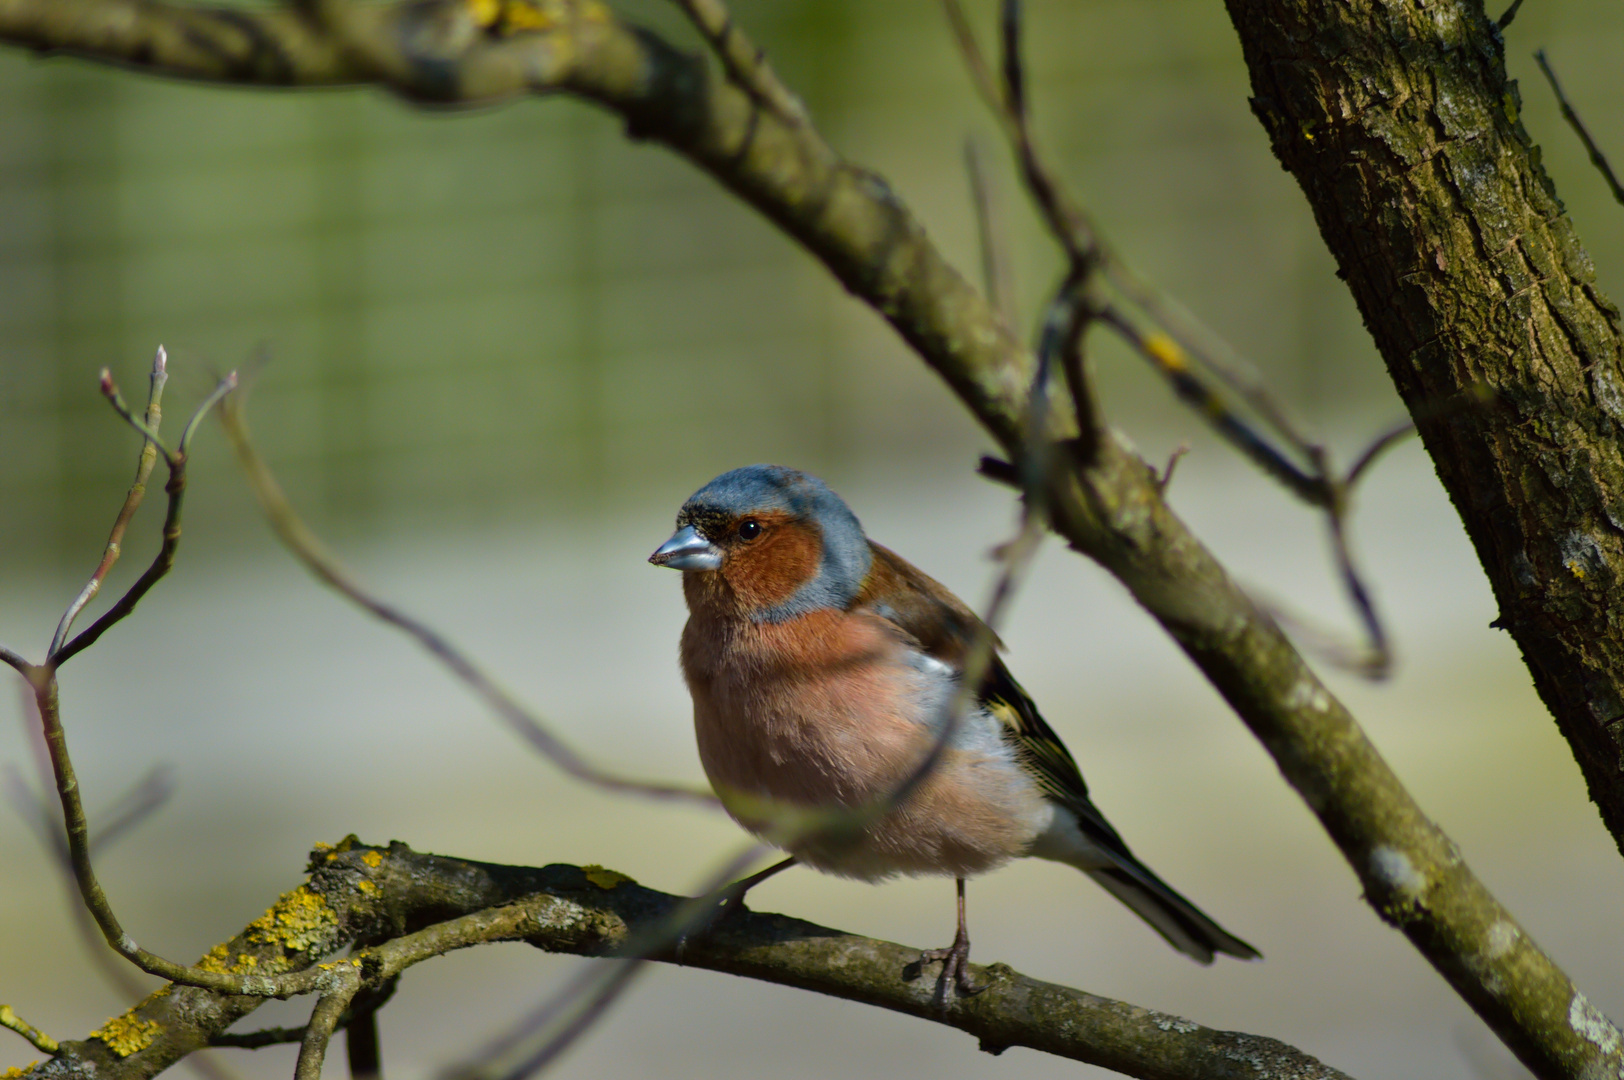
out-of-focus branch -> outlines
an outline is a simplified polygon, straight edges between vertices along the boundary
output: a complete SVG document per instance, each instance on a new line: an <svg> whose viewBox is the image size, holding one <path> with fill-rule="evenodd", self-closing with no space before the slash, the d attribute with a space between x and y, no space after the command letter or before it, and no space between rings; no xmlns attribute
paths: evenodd
<svg viewBox="0 0 1624 1080"><path fill-rule="evenodd" d="M733 19L722 0L675 0L716 54L730 78L759 102L774 111L781 118L796 125L808 123L809 119L804 103L780 81L767 59L764 50L754 44Z"/></svg>
<svg viewBox="0 0 1624 1080"><path fill-rule="evenodd" d="M313 852L311 877L237 937L211 951L202 963L243 969L286 957L311 970L324 969L328 997L379 983L428 958L489 942L522 940L551 952L616 957L646 928L662 925L686 899L644 888L612 870L556 865L538 869L469 862L413 852L400 843L376 849L352 840ZM1310 1080L1345 1080L1343 1074L1271 1038L1207 1029L1188 1020L1024 977L1001 964L975 970L986 991L940 1007L930 986L898 978L919 950L743 908L710 932L656 958L662 961L750 977L888 1008L966 1031L991 1052L1018 1045L1155 1080L1227 1080L1289 1076ZM203 1045L263 1045L307 1036L304 1029L238 1037L221 1035L263 999L173 986L150 997L85 1040L62 1043L57 1060L21 1074L39 1080L145 1080ZM348 959L317 963L347 943L358 947Z"/></svg>
<svg viewBox="0 0 1624 1080"><path fill-rule="evenodd" d="M594 766L556 735L534 713L506 691L446 637L426 623L381 600L359 584L297 514L268 467L250 441L241 394L227 399L220 412L222 422L264 514L283 545L318 579L379 620L407 634L469 688L520 735L562 771L575 778L608 791L691 802L707 806L718 805L711 792L680 785L644 781L619 776Z"/></svg>
<svg viewBox="0 0 1624 1080"><path fill-rule="evenodd" d="M1557 99L1563 116L1584 145L1592 165L1600 172L1617 202L1624 205L1624 190L1606 158L1564 93L1543 49L1535 51L1534 57Z"/></svg>
<svg viewBox="0 0 1624 1080"><path fill-rule="evenodd" d="M798 240L853 293L885 317L1017 461L1025 444L1033 359L992 308L937 251L907 207L878 175L842 160L809 125L793 125L760 107L748 94L645 30L625 25L594 0L557 0L545 29L509 33L479 22L461 0L374 5L318 5L334 39L314 49L309 26L272 25L251 9L232 9L239 26L260 24L288 62L273 81L254 63L229 69L158 37L181 16L166 4L94 0L11 0L0 4L0 40L67 47L80 54L153 71L247 82L377 82L412 100L442 104L492 102L525 93L569 93L598 103L624 117L633 136L663 142L698 165ZM1054 529L1118 577L1238 712L1342 851L1374 909L1398 928L1522 1060L1542 1076L1613 1073L1624 1067L1624 1037L1586 1003L1576 987L1472 874L1447 836L1426 817L1341 703L1325 688L1283 634L1164 503L1153 470L1107 431L1092 463L1057 476L1049 501ZM1050 416L1051 437L1075 435L1068 419ZM1352 41L1380 23L1372 18L1347 31ZM1483 16L1466 11L1448 24L1464 26ZM58 42L40 40L47 23L62 33ZM1259 18L1285 18L1271 0ZM1459 49L1438 64L1471 62ZM1310 40L1309 30L1281 40ZM1232 10L1257 6L1229 0Z"/></svg>

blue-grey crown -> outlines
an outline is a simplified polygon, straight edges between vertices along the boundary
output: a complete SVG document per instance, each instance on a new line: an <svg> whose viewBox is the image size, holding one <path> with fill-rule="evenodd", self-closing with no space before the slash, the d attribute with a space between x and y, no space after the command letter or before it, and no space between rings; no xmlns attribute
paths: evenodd
<svg viewBox="0 0 1624 1080"><path fill-rule="evenodd" d="M699 522L712 514L735 518L753 513L779 511L815 525L821 533L822 559L819 573L785 601L755 615L759 621L779 622L822 608L844 609L857 596L873 562L869 544L860 523L845 502L818 478L788 467L754 464L719 475L689 498L683 507L678 520Z"/></svg>

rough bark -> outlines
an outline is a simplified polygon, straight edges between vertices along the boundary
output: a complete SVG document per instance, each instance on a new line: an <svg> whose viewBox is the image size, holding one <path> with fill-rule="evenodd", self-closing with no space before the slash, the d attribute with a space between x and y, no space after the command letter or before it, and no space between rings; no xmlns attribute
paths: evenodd
<svg viewBox="0 0 1624 1080"><path fill-rule="evenodd" d="M201 21L184 40L161 35L177 16L167 5L109 0L0 0L0 39L38 44L57 11L75 11L58 44L79 54L190 78L265 82L376 82L414 100L445 104L489 102L522 93L573 93L623 115L632 135L662 142L716 178L806 246L854 295L884 315L1012 454L1021 451L1032 358L996 311L943 259L911 212L881 178L840 158L811 126L769 112L743 90L590 0L549 4L547 22L526 27L479 24L469 3L438 2L380 5L316 4L340 46L319 47L320 22L290 35L281 23L254 38L270 54L222 65L215 52L243 48L233 20ZM1345 707L1327 690L1281 632L1166 505L1154 472L1113 437L1104 437L1092 462L1056 478L1050 497L1054 527L1078 549L1106 566L1166 629L1257 735L1356 872L1374 909L1396 926L1529 1067L1542 1077L1613 1075L1624 1069L1624 1039L1482 885L1385 763ZM1399 19L1397 43L1340 38L1331 51L1412 49ZM1422 145L1442 135L1394 122L1391 138ZM202 51L179 46L210 33L216 45ZM1434 445L1448 425L1436 420L1426 425ZM1422 222L1406 242L1425 242ZM1477 414L1447 424L1484 422ZM1320 40L1304 25L1302 41Z"/></svg>
<svg viewBox="0 0 1624 1080"><path fill-rule="evenodd" d="M1596 287L1593 269L1519 119L1520 97L1504 68L1502 36L1477 3L1460 0L1226 0L1251 73L1254 107L1280 160L1302 186L1325 239L1474 543L1501 610L1499 624L1517 640L1542 698L1571 746L1606 825L1624 851L1624 512L1624 388L1618 309Z"/></svg>
<svg viewBox="0 0 1624 1080"><path fill-rule="evenodd" d="M233 939L213 949L201 963L210 969L242 973L308 970L345 945L355 949L349 958L319 964L318 970L355 976L366 986L386 986L407 967L452 950L488 942L524 940L546 951L610 957L668 920L685 899L642 887L624 875L598 867L556 865L540 868L501 866L417 853L398 842L379 849L350 840L313 851L309 878ZM661 953L659 960L793 986L891 1009L964 1030L990 1052L1021 1045L1152 1080L1347 1080L1346 1075L1273 1038L1207 1029L1186 1019L1021 976L1003 964L974 970L983 992L938 1006L930 977L907 981L901 975L919 951L778 915L734 912L713 932L690 936L679 953ZM4 1073L15 1080L145 1080L206 1045L266 999L168 985L83 1040L64 1041L55 1056L29 1069Z"/></svg>

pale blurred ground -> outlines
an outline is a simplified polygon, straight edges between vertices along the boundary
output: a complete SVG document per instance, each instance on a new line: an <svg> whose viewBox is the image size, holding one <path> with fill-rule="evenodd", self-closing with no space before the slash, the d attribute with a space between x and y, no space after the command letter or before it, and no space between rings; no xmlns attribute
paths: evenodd
<svg viewBox="0 0 1624 1080"><path fill-rule="evenodd" d="M154 343L171 346L170 416L264 341L273 352L252 399L256 432L294 495L367 581L460 640L597 761L648 775L699 781L674 649L683 614L675 576L644 565L685 495L724 467L770 459L818 470L846 495L870 531L973 600L985 596L988 548L1008 532L1010 499L968 472L984 441L928 372L800 253L679 160L624 140L611 118L562 100L461 117L422 117L373 94L264 95L202 90L0 54L0 210L0 640L35 655L97 552L134 451L93 390L95 370L110 363L132 397ZM171 763L181 787L173 802L102 861L112 898L137 939L176 958L201 954L294 884L309 844L346 834L489 860L602 862L667 890L688 889L737 847L740 833L720 817L585 792L533 756L409 645L318 589L269 542L212 427L200 440L181 564L131 619L64 672L65 715L92 812L153 763ZM1357 883L1265 755L1166 640L1102 572L1056 548L1045 552L1006 631L1013 668L1075 751L1103 807L1144 859L1268 957L1262 964L1191 965L1073 870L1017 864L973 885L970 904L977 959L1227 1027L1282 1037L1359 1077L1516 1077L1516 1067L1427 966L1359 900ZM1243 349L1344 458L1399 409L1298 196L1245 107L1245 71L1216 2L1031 4L1034 79L1047 143L1126 256ZM1485 880L1606 1012L1624 1014L1621 863L1495 615L1484 580L1423 454L1407 445L1363 489L1355 536L1402 653L1399 674L1381 687L1330 676L1403 777ZM961 1035L873 1010L699 972L657 970L556 1070L557 1076L1073 1076L1091 1071L1020 1049L990 1059ZM931 3L738 3L839 147L885 172L959 264L974 266L959 150L966 131L986 132ZM1110 413L1153 458L1190 439L1173 503L1246 581L1344 625L1316 520L1203 434L1129 358L1102 348L1099 363ZM1595 0L1526 6L1508 35L1529 123L1612 296L1624 291L1624 220L1560 122L1527 54L1544 44L1600 140L1624 160L1617 59L1624 8ZM51 866L16 815L0 813L0 998L58 1037L78 1036L125 1005L83 956ZM394 1078L432 1076L538 1001L578 963L511 946L460 954L415 968L382 1018L386 1064ZM753 905L926 947L951 936L951 887L940 881L866 886L795 871L753 893ZM1014 210L1017 264L1029 310L1056 265L1025 209ZM0 761L28 762L16 702L0 694ZM244 1077L287 1077L291 1049L229 1055ZM153 548L152 510L136 528L124 582ZM297 1022L298 1008L273 1005L249 1023ZM0 1067L32 1059L13 1039L0 1042Z"/></svg>

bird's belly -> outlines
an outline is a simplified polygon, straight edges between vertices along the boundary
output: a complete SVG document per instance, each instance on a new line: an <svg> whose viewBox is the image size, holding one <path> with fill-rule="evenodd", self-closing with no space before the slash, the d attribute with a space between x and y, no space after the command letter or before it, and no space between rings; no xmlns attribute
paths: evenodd
<svg viewBox="0 0 1624 1080"><path fill-rule="evenodd" d="M745 685L693 685L699 753L708 777L731 815L749 830L824 872L870 880L901 874L967 876L985 872L1026 851L1052 821L1053 808L998 734L997 721L978 710L961 720L960 729L931 772L896 808L863 826L805 811L865 811L884 804L910 777L931 750L935 735L915 718L918 703L889 699L882 690L833 678L824 686L773 687L757 677Z"/></svg>

